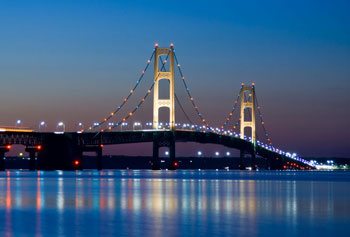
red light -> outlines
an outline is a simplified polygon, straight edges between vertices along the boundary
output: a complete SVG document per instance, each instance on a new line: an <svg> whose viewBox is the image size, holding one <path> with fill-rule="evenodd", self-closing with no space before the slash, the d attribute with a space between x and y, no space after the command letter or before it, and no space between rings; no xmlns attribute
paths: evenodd
<svg viewBox="0 0 350 237"><path fill-rule="evenodd" d="M155 47L158 48L158 43L157 44L156 42Z"/></svg>
<svg viewBox="0 0 350 237"><path fill-rule="evenodd" d="M77 160L75 160L74 163L75 165L79 165L79 161Z"/></svg>
<svg viewBox="0 0 350 237"><path fill-rule="evenodd" d="M102 144L100 144L100 146L102 149L104 145Z"/></svg>
<svg viewBox="0 0 350 237"><path fill-rule="evenodd" d="M7 145L6 148L6 149L10 150L8 149L11 149L11 145Z"/></svg>
<svg viewBox="0 0 350 237"><path fill-rule="evenodd" d="M39 144L36 148L38 149L36 150L41 150L42 146L40 145Z"/></svg>
<svg viewBox="0 0 350 237"><path fill-rule="evenodd" d="M178 162L174 162L174 166L177 167L178 166Z"/></svg>
<svg viewBox="0 0 350 237"><path fill-rule="evenodd" d="M282 167L285 169L288 167L284 166Z"/></svg>

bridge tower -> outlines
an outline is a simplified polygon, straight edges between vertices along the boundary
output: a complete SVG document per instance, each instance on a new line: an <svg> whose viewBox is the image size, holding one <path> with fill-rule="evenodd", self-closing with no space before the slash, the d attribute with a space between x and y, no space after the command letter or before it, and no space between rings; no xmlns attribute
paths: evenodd
<svg viewBox="0 0 350 237"><path fill-rule="evenodd" d="M255 156L256 158L256 134L255 111L255 100L256 102L255 93L255 86L253 82L251 86L246 86L242 83L242 87L240 94L241 99L240 114L240 139L244 139L245 134L245 130L246 126L251 128L251 132L252 146L249 150L241 150L240 152L240 156L241 160L240 167L241 169L245 169L245 156L246 152L251 153L251 165L252 169L256 169ZM250 119L246 119L246 115L250 114ZM250 113L245 111L250 108ZM246 96L247 91L248 95Z"/></svg>
<svg viewBox="0 0 350 237"><path fill-rule="evenodd" d="M175 130L175 102L174 97L175 99L174 84L174 59L173 44L171 44L170 48L158 48L158 45L156 44L155 54L154 71L154 83L155 81L154 87L153 110L153 129L159 129L159 110L161 107L165 107L169 108L169 112L170 116L169 121L170 130ZM169 91L170 89L169 99L159 99L159 81L164 79L169 80L170 84ZM170 60L170 71L159 71L159 57L162 55L167 55Z"/></svg>
<svg viewBox="0 0 350 237"><path fill-rule="evenodd" d="M242 83L242 89L240 93L241 100L240 113L240 120L241 118L240 125L240 138L243 139L245 135L244 130L247 126L251 128L251 136L253 144L256 145L256 134L255 113L255 86L253 82L251 86L246 86ZM250 121L245 119L245 110L250 108L251 112L251 117ZM245 93L248 92L248 98L246 98Z"/></svg>

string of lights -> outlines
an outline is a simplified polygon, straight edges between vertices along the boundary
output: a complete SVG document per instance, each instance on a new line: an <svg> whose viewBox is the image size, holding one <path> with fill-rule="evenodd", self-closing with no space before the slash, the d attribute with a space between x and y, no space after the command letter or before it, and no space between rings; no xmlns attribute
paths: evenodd
<svg viewBox="0 0 350 237"><path fill-rule="evenodd" d="M127 97L125 97L123 101L118 107L99 123L95 123L93 126L89 127L89 129L90 131L95 128L99 127L108 121L118 113L127 102L134 93L137 88L140 84L153 58L155 54L155 50L153 50L153 52L151 56L147 61L147 65L145 66L144 71L143 69L139 78L136 82L135 86L131 89Z"/></svg>
<svg viewBox="0 0 350 237"><path fill-rule="evenodd" d="M114 124L113 126L109 126L108 129L109 130L111 130L119 126L124 122L125 122L131 117L135 114L135 113L142 105L151 92L154 86L155 82L153 82L151 86L147 91L145 95L139 102L135 108L126 115L128 116L123 117L120 121ZM101 131L102 132L104 132L103 128Z"/></svg>
<svg viewBox="0 0 350 237"><path fill-rule="evenodd" d="M146 93L133 110L132 110L124 117L118 122L113 125L108 127L108 130L112 130L113 129L120 126L123 122L126 122L129 118L133 116L137 110L141 108L142 105L145 101L151 92L160 74L159 73L153 82L151 86L147 91ZM164 70L167 60L164 60L164 63L162 63L161 71ZM101 128L100 132L104 132L106 130L102 129ZM169 52L166 58L168 58L170 51Z"/></svg>
<svg viewBox="0 0 350 237"><path fill-rule="evenodd" d="M224 130L224 129L229 122L232 118L234 112L237 106L239 98L240 98L241 91L243 87L242 85L239 93L235 101L231 111L227 117L225 121L221 127L222 130Z"/></svg>
<svg viewBox="0 0 350 237"><path fill-rule="evenodd" d="M229 130L232 132L234 132L235 129L239 127L240 123L241 117L238 118L236 123L234 123L233 127Z"/></svg>
<svg viewBox="0 0 350 237"><path fill-rule="evenodd" d="M193 107L201 121L208 129L209 125L206 121L206 120L199 111L198 107L195 102L193 96L192 96L185 80L185 78L183 74L179 63L176 55L174 51L174 56L176 64L180 74L182 80L189 98L190 101Z"/></svg>
<svg viewBox="0 0 350 237"><path fill-rule="evenodd" d="M269 137L269 133L268 133L266 128L265 126L265 122L264 122L261 110L261 106L260 108L256 94L255 97L258 113L258 117L260 118L260 122L263 128L264 133L270 146L272 146L271 138Z"/></svg>

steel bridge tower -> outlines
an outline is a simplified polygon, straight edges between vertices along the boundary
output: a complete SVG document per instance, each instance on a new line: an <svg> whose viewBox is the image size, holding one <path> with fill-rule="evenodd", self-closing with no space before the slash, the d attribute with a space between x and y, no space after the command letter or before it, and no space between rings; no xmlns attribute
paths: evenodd
<svg viewBox="0 0 350 237"><path fill-rule="evenodd" d="M240 114L240 139L244 139L245 135L245 131L244 131L246 127L250 127L251 131L252 147L247 150L244 149L240 151L240 157L241 161L240 165L240 169L245 169L245 155L247 152L251 154L251 167L255 170L257 166L255 161L256 155L256 134L255 111L255 103L256 99L255 92L255 86L253 82L251 86L246 86L242 83L240 95L241 99ZM250 116L250 118L246 119L246 115ZM246 112L247 109L250 109L250 111ZM249 94L246 96L246 92Z"/></svg>
<svg viewBox="0 0 350 237"><path fill-rule="evenodd" d="M251 128L251 134L252 142L255 148L256 142L256 133L255 112L255 99L256 101L255 94L255 86L253 82L251 86L246 86L242 84L242 88L240 94L241 99L240 114L240 120L241 118L240 125L240 139L244 139L245 134L244 130L247 126ZM245 115L245 110L250 108L251 112L251 118L250 120L246 120ZM248 98L246 98L245 93L249 91Z"/></svg>
<svg viewBox="0 0 350 237"><path fill-rule="evenodd" d="M170 48L158 48L157 44L155 50L154 74L154 83L155 81L154 87L153 110L153 129L159 129L159 110L161 107L165 107L169 108L169 122L170 130L175 130L175 108L174 77L174 58L173 45L171 44ZM159 81L164 79L169 80L170 85L169 89L170 91L169 95L169 99L159 99ZM170 60L170 71L159 71L159 57L163 55L167 55Z"/></svg>

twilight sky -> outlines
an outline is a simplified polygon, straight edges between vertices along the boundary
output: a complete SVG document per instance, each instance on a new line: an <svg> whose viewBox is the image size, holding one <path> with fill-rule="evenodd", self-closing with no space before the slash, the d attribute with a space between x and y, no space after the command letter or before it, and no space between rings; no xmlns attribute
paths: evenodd
<svg viewBox="0 0 350 237"><path fill-rule="evenodd" d="M68 130L74 130L79 121L87 126L102 119L116 108L134 85L152 52L154 43L167 47L170 43L174 43L179 60L191 91L202 113L212 126L220 126L231 109L242 81L247 84L254 82L266 125L274 145L287 150L292 150L303 156L334 156L349 157L350 139L350 105L350 2L345 0L323 1L296 0L292 1L163 1L51 0L0 0L0 125L14 125L17 119L21 119L24 125L37 129L39 121L47 121L49 130L54 130L58 121L64 121ZM135 106L152 82L153 66L129 103L121 113L117 120ZM151 108L152 96L130 121L150 121L152 117ZM191 108L178 75L176 81L176 92L190 115L195 116ZM177 122L186 122L182 113L177 109Z"/></svg>

